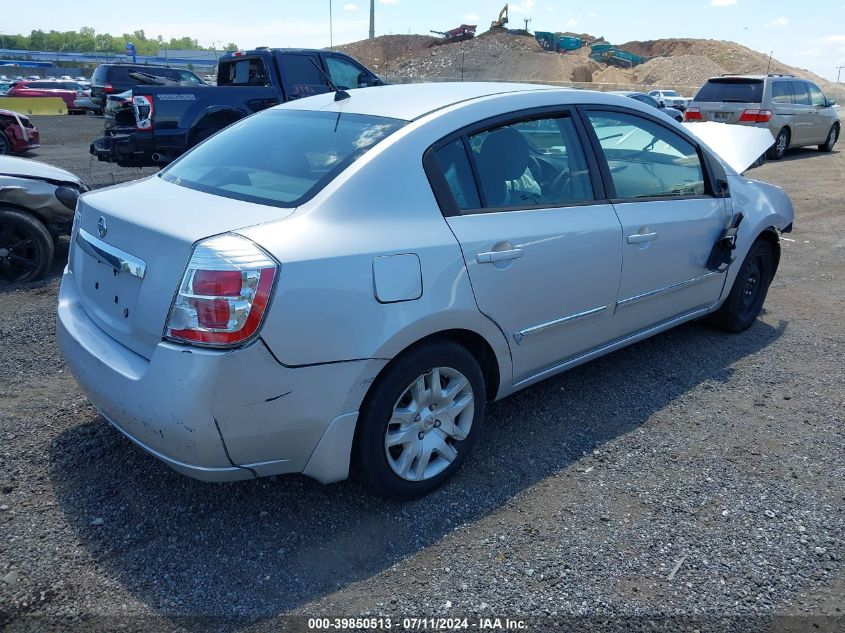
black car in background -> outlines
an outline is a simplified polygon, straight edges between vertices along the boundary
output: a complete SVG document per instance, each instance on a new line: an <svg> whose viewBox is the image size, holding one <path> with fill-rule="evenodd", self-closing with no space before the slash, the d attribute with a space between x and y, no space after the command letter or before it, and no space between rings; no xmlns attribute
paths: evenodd
<svg viewBox="0 0 845 633"><path fill-rule="evenodd" d="M100 64L95 70L91 80L91 100L94 105L101 109L105 108L107 95L123 93L142 83L132 74L140 74L160 78L183 85L207 85L198 76L187 70L163 66L121 63Z"/></svg>

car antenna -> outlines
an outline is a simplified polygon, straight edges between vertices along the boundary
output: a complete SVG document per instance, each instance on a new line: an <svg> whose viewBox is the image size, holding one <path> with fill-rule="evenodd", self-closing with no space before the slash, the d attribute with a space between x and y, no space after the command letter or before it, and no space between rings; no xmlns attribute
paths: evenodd
<svg viewBox="0 0 845 633"><path fill-rule="evenodd" d="M338 101L350 98L350 94L344 90L340 90L333 82L325 71L318 64L313 57L309 57L309 61L313 64L318 71L324 78L327 82L329 87L335 92L334 101Z"/></svg>

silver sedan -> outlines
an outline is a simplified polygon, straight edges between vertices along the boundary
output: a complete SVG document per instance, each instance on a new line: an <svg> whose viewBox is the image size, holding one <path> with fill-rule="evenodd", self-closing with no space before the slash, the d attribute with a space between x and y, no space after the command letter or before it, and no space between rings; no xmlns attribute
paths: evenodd
<svg viewBox="0 0 845 633"><path fill-rule="evenodd" d="M684 322L704 316L724 331L740 332L754 325L779 262L779 232L790 230L794 216L789 198L777 187L743 178L693 134L647 105L617 95L516 84L440 83L337 92L291 102L242 120L212 137L153 177L85 194L79 201L59 302L58 334L65 360L97 410L129 439L182 473L205 480L231 480L300 472L323 482L342 480L353 469L380 494L407 499L430 492L454 474L480 434L486 403Z"/></svg>

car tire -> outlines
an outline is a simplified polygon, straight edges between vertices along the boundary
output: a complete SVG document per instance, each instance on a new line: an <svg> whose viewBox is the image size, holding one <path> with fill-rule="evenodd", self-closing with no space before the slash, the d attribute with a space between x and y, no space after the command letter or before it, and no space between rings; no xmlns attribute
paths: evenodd
<svg viewBox="0 0 845 633"><path fill-rule="evenodd" d="M0 155L6 155L11 153L11 145L5 135L0 131Z"/></svg>
<svg viewBox="0 0 845 633"><path fill-rule="evenodd" d="M408 500L428 494L444 484L460 466L473 445L483 422L486 397L485 381L477 360L467 349L452 341L441 340L415 345L390 363L376 381L362 406L356 430L352 456L352 464L355 475L385 497L400 500ZM431 387L439 383L440 393Z"/></svg>
<svg viewBox="0 0 845 633"><path fill-rule="evenodd" d="M783 128L778 133L775 139L775 143L767 151L766 156L771 160L779 160L783 158L789 146L790 137L790 133L787 128Z"/></svg>
<svg viewBox="0 0 845 633"><path fill-rule="evenodd" d="M29 214L10 207L0 207L0 281L15 283L25 283L39 280L47 273L54 258L55 246L53 239L48 229L41 221Z"/></svg>
<svg viewBox="0 0 845 633"><path fill-rule="evenodd" d="M839 123L835 123L831 128L826 139L825 143L818 146L819 151L828 153L832 151L837 141L840 131Z"/></svg>
<svg viewBox="0 0 845 633"><path fill-rule="evenodd" d="M738 272L729 294L722 306L709 317L709 323L717 329L733 333L739 333L749 328L756 320L761 310L774 275L775 259L773 247L766 239L758 238L752 245Z"/></svg>

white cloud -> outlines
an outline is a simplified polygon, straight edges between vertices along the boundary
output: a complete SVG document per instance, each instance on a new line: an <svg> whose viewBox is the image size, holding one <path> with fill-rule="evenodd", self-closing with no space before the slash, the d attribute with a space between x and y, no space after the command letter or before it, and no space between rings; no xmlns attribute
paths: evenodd
<svg viewBox="0 0 845 633"><path fill-rule="evenodd" d="M469 13L463 16L463 20L467 23L476 23L480 20L480 16L478 14L474 13Z"/></svg>
<svg viewBox="0 0 845 633"><path fill-rule="evenodd" d="M720 7L732 6L738 4L738 0L711 0L710 4L711 6Z"/></svg>
<svg viewBox="0 0 845 633"><path fill-rule="evenodd" d="M845 44L845 35L832 35L823 38L823 41L828 42Z"/></svg>
<svg viewBox="0 0 845 633"><path fill-rule="evenodd" d="M379 0L379 3L385 5L398 5L400 0Z"/></svg>
<svg viewBox="0 0 845 633"><path fill-rule="evenodd" d="M566 27L571 29L572 28L573 28L579 24L578 20L574 18L571 18L566 21Z"/></svg>
<svg viewBox="0 0 845 633"><path fill-rule="evenodd" d="M357 11L359 7L355 4L353 3L349 3L345 5L344 4L343 10L348 12L352 12Z"/></svg>
<svg viewBox="0 0 845 633"><path fill-rule="evenodd" d="M785 27L789 25L789 20L785 17L778 17L765 24L765 26L770 28L775 27Z"/></svg>
<svg viewBox="0 0 845 633"><path fill-rule="evenodd" d="M509 11L516 13L525 13L529 12L533 10L535 4L535 0L524 0L519 3L509 4Z"/></svg>

